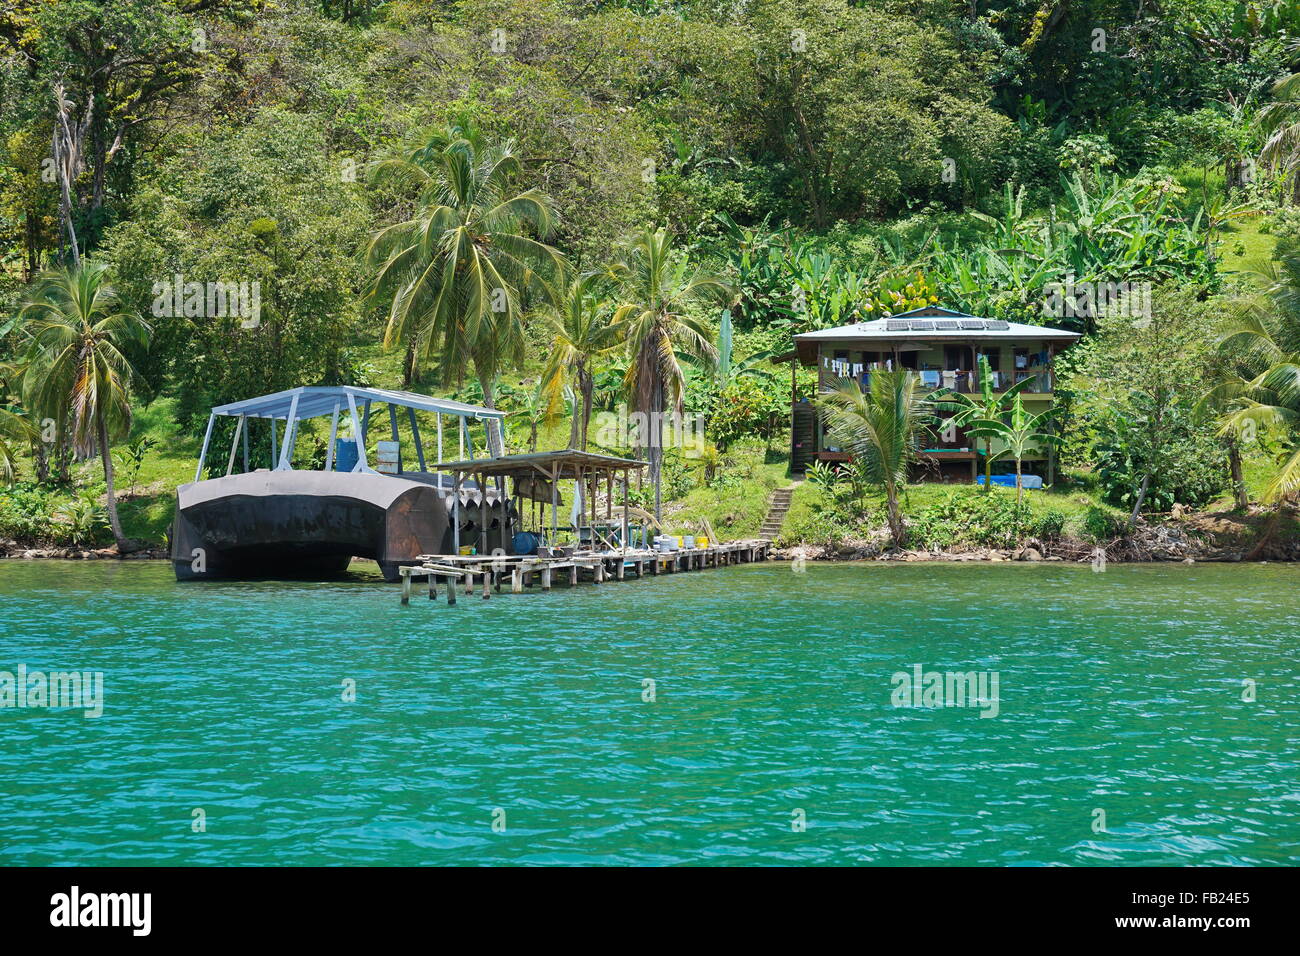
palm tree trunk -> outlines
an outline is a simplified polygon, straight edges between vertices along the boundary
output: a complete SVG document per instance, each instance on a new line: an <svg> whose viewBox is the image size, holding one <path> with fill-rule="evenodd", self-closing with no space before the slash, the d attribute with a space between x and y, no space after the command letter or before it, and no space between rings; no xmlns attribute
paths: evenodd
<svg viewBox="0 0 1300 956"><path fill-rule="evenodd" d="M1243 476L1240 448L1237 441L1231 437L1227 442L1231 479L1236 507L1243 510L1249 507L1250 503Z"/></svg>
<svg viewBox="0 0 1300 956"><path fill-rule="evenodd" d="M887 508L888 520L892 541L895 547L902 548L905 542L905 530L899 506L897 489L890 483L886 488Z"/></svg>
<svg viewBox="0 0 1300 956"><path fill-rule="evenodd" d="M650 476L654 487L655 503L655 517L657 522L662 519L662 498L661 479L663 452L663 382L657 373L650 413L652 419L647 454Z"/></svg>
<svg viewBox="0 0 1300 956"><path fill-rule="evenodd" d="M579 402L575 400L571 420L571 424L570 435L568 445L569 449L577 449L579 442L579 433L581 416Z"/></svg>
<svg viewBox="0 0 1300 956"><path fill-rule="evenodd" d="M478 379L483 395L483 402L485 408L496 410L494 395L495 389L495 376L487 375L480 373ZM493 429L490 420L485 425L485 431L487 448L489 457L498 457L504 454L499 431Z"/></svg>
<svg viewBox="0 0 1300 956"><path fill-rule="evenodd" d="M101 415L98 425L98 437L106 485L106 508L110 525L119 553L127 553L133 549L123 533L118 513L114 487L112 459L106 422Z"/></svg>
<svg viewBox="0 0 1300 956"><path fill-rule="evenodd" d="M584 373L580 381L582 407L581 412L581 450L586 451L587 449L589 427L592 410L594 384L589 374Z"/></svg>

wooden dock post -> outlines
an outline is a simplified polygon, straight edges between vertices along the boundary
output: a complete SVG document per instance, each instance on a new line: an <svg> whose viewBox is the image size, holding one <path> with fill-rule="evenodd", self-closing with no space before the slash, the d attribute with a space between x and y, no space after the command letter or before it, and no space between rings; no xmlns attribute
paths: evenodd
<svg viewBox="0 0 1300 956"><path fill-rule="evenodd" d="M523 589L522 582L522 571L517 565L511 572L511 593L518 594L522 593Z"/></svg>
<svg viewBox="0 0 1300 956"><path fill-rule="evenodd" d="M482 599L486 600L490 599L490 579L493 573L490 569L486 568L483 570L482 591Z"/></svg>
<svg viewBox="0 0 1300 956"><path fill-rule="evenodd" d="M626 562L621 556L616 559L617 570L616 573L617 580L625 580Z"/></svg>
<svg viewBox="0 0 1300 956"><path fill-rule="evenodd" d="M579 570L576 563L572 563L569 567L570 586L576 586L579 582Z"/></svg>
<svg viewBox="0 0 1300 956"><path fill-rule="evenodd" d="M457 600L456 587L456 583L454 577L448 576L447 581L448 603L449 606L455 605Z"/></svg>
<svg viewBox="0 0 1300 956"><path fill-rule="evenodd" d="M428 580L428 597L430 601L436 601L437 591L436 582L437 576L430 570L427 576Z"/></svg>
<svg viewBox="0 0 1300 956"><path fill-rule="evenodd" d="M543 566L541 573L542 590L548 592L551 590L552 580L552 571L548 563L548 565Z"/></svg>
<svg viewBox="0 0 1300 956"><path fill-rule="evenodd" d="M402 581L401 605L409 605L412 587L411 582L411 569L408 567L402 567L398 570Z"/></svg>

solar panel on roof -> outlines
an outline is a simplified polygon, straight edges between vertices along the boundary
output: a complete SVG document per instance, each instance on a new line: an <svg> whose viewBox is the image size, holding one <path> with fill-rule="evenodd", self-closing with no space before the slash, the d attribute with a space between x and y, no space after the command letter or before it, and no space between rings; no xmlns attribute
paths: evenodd
<svg viewBox="0 0 1300 956"><path fill-rule="evenodd" d="M907 331L909 327L909 323L905 320L889 320L886 324L886 331Z"/></svg>
<svg viewBox="0 0 1300 956"><path fill-rule="evenodd" d="M984 327L984 322L981 320L961 320L960 326L964 330L982 330Z"/></svg>
<svg viewBox="0 0 1300 956"><path fill-rule="evenodd" d="M960 326L957 321L947 320L941 320L934 323L935 330L946 331L958 330Z"/></svg>
<svg viewBox="0 0 1300 956"><path fill-rule="evenodd" d="M985 326L986 330L1001 331L1009 330L1009 322L998 320L993 320L985 322Z"/></svg>
<svg viewBox="0 0 1300 956"><path fill-rule="evenodd" d="M934 326L932 321L910 320L910 327L911 331L932 331Z"/></svg>

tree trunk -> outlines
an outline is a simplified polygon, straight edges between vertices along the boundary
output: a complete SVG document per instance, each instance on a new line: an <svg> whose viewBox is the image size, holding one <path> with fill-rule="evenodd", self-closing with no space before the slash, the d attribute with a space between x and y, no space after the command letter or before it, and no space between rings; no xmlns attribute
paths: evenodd
<svg viewBox="0 0 1300 956"><path fill-rule="evenodd" d="M579 444L580 414L580 401L575 399L571 419L570 435L568 445L569 449L577 449Z"/></svg>
<svg viewBox="0 0 1300 956"><path fill-rule="evenodd" d="M895 547L901 548L905 545L906 534L898 502L897 490L891 485L886 488L888 521L892 540Z"/></svg>
<svg viewBox="0 0 1300 956"><path fill-rule="evenodd" d="M1235 438L1230 438L1227 442L1231 479L1236 507L1243 510L1249 507L1250 503L1244 480L1239 445Z"/></svg>
<svg viewBox="0 0 1300 956"><path fill-rule="evenodd" d="M490 420L485 425L486 443L489 457L499 457L504 454L503 437L498 429L494 429ZM483 395L483 402L485 408L496 410L494 395L495 389L495 377L479 374L478 378Z"/></svg>
<svg viewBox="0 0 1300 956"><path fill-rule="evenodd" d="M1017 506L1021 505L1023 498L1022 473L1022 461L1018 456L1016 459L1016 478L1017 500Z"/></svg>
<svg viewBox="0 0 1300 956"><path fill-rule="evenodd" d="M594 384L591 376L584 371L581 375L580 382L582 408L581 413L581 450L586 451L587 449L589 426L592 412Z"/></svg>
<svg viewBox="0 0 1300 956"><path fill-rule="evenodd" d="M659 379L654 386L650 412L649 445L647 452L647 459L649 466L650 477L654 487L656 521L662 521L662 497L661 480L663 453L663 383Z"/></svg>
<svg viewBox="0 0 1300 956"><path fill-rule="evenodd" d="M1132 532L1135 527L1150 484L1151 475L1148 472L1144 477L1141 485L1131 514L1127 526L1128 531Z"/></svg>
<svg viewBox="0 0 1300 956"><path fill-rule="evenodd" d="M112 459L106 422L101 415L98 427L98 435L102 462L106 485L106 508L110 525L119 553L126 554L136 549L126 538L122 529L118 513L114 485Z"/></svg>

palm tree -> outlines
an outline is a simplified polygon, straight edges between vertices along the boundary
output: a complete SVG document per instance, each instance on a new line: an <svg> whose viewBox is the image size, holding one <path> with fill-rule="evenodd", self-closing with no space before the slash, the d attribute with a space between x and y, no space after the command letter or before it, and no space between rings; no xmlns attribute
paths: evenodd
<svg viewBox="0 0 1300 956"><path fill-rule="evenodd" d="M523 301L531 294L546 294L546 273L563 273L562 254L544 242L554 227L550 197L535 188L516 192L511 183L520 166L511 142L483 148L471 131L453 127L402 157L382 161L374 168L373 179L417 190L413 217L376 231L367 248L367 264L376 271L367 299L389 306L384 345L407 344L416 360L435 361L442 382L459 384L472 361L487 407L494 407L495 384L503 368L521 359L523 352Z"/></svg>
<svg viewBox="0 0 1300 956"><path fill-rule="evenodd" d="M7 485L12 484L17 476L17 452L14 445L21 441L30 440L32 433L31 426L24 416L0 405L0 481Z"/></svg>
<svg viewBox="0 0 1300 956"><path fill-rule="evenodd" d="M601 284L608 280L608 273L593 273L575 277L565 285L556 302L545 304L539 312L553 330L551 350L540 384L549 408L559 406L566 387L571 387L577 394L570 432L569 447L586 450L588 429L593 405L595 363L622 344L621 328L611 322L607 303L600 295Z"/></svg>
<svg viewBox="0 0 1300 956"><path fill-rule="evenodd" d="M25 403L36 415L67 424L75 453L84 459L99 450L106 484L106 501L110 526L119 551L125 553L137 547L124 536L116 506L110 439L129 433L131 418L129 390L136 374L126 354L131 348L147 346L150 328L138 314L122 308L118 295L108 281L107 265L85 261L78 267L64 267L45 272L35 280L18 315L28 342L20 379Z"/></svg>
<svg viewBox="0 0 1300 956"><path fill-rule="evenodd" d="M624 380L634 412L646 415L650 433L647 454L650 476L655 488L655 517L661 518L661 490L663 413L670 403L680 411L683 381L682 356L710 362L717 359L708 323L686 312L691 305L709 298L730 300L735 292L720 278L691 270L685 258L673 254L673 238L663 229L647 228L630 242L625 260L613 267L613 273L621 279L624 302L614 313L613 321L621 326L631 360Z"/></svg>
<svg viewBox="0 0 1300 956"><path fill-rule="evenodd" d="M1285 437L1287 449L1263 493L1264 501L1278 502L1300 491L1300 332L1295 323L1296 312L1289 323L1285 317L1288 299L1293 305L1297 290L1284 281L1272 294L1281 308L1281 316L1257 303L1247 307L1220 342L1224 356L1234 359L1244 371L1220 383L1204 401L1223 410L1220 419L1220 435L1248 441L1266 428ZM1287 263L1294 269L1300 262Z"/></svg>
<svg viewBox="0 0 1300 956"><path fill-rule="evenodd" d="M1002 392L996 392L991 371L986 356L980 355L978 361L980 392L978 399L947 389L941 389L935 393L935 409L956 412L947 422L953 426L965 428L977 421L1001 420L1011 409L1018 395L1029 388L1035 381L1034 377L1027 378ZM985 433L985 492L991 487L992 436Z"/></svg>
<svg viewBox="0 0 1300 956"><path fill-rule="evenodd" d="M1262 164L1292 177L1292 185L1295 198L1300 201L1300 72L1283 78L1274 85L1271 100L1261 108L1258 114L1258 122L1267 138L1258 158Z"/></svg>
<svg viewBox="0 0 1300 956"><path fill-rule="evenodd" d="M1022 460L1031 449L1050 445L1059 447L1061 439L1046 429L1058 409L1053 407L1032 416L1025 411L1021 397L1017 392L1012 405L1009 422L1002 419L974 419L967 424L968 434L989 439L998 438L1007 446L995 455L986 456L988 462L1010 457L1016 461L1017 505L1023 500L1022 474Z"/></svg>
<svg viewBox="0 0 1300 956"><path fill-rule="evenodd" d="M821 397L817 402L826 412L825 425L833 441L853 455L863 477L869 482L883 489L886 499L891 538L896 547L902 547L906 539L906 532L899 506L899 493L906 483L910 466L915 459L920 438L933 420L933 403L921 392L919 377L905 370L873 372L866 390L850 379L841 379L835 388Z"/></svg>

